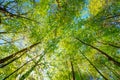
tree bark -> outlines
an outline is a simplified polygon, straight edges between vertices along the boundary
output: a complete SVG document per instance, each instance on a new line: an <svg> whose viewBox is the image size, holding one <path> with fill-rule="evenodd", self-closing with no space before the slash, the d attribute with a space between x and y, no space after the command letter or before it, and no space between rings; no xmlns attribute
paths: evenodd
<svg viewBox="0 0 120 80"><path fill-rule="evenodd" d="M78 41L88 46L89 46L98 51L102 54L108 58L108 60L112 61L115 65L120 66L120 62L117 61L106 53L99 49L89 44L84 42L78 38L76 38Z"/></svg>
<svg viewBox="0 0 120 80"><path fill-rule="evenodd" d="M114 14L114 15L107 17L105 20L117 17L120 17L120 14Z"/></svg>
<svg viewBox="0 0 120 80"><path fill-rule="evenodd" d="M1 80L6 80L8 78L16 72L26 65L34 59L35 59L41 55L42 54L38 55L25 63L17 69L5 77L3 77L5 78ZM43 56L44 56L44 55L43 54Z"/></svg>
<svg viewBox="0 0 120 80"><path fill-rule="evenodd" d="M30 75L30 74L36 67L41 60L45 54L43 55L39 58L39 60L34 64L36 65L34 65L29 69L31 70L29 70L24 74L23 74L19 80L23 80Z"/></svg>
<svg viewBox="0 0 120 80"><path fill-rule="evenodd" d="M93 67L105 80L108 80L97 68L85 55L81 52L81 53L84 57Z"/></svg>
<svg viewBox="0 0 120 80"><path fill-rule="evenodd" d="M72 80L75 80L75 76L74 67L72 62L71 60L71 64L72 76Z"/></svg>
<svg viewBox="0 0 120 80"><path fill-rule="evenodd" d="M111 46L115 48L120 48L120 46L116 45L115 45L111 43L100 42L98 41L99 43L103 43L102 44Z"/></svg>
<svg viewBox="0 0 120 80"><path fill-rule="evenodd" d="M81 79L79 80L83 80L83 78L80 70L78 66L78 69L79 75Z"/></svg>
<svg viewBox="0 0 120 80"><path fill-rule="evenodd" d="M22 57L26 51L23 53L18 57L16 57L6 63L0 65L0 68L2 68L8 65L14 61Z"/></svg>
<svg viewBox="0 0 120 80"><path fill-rule="evenodd" d="M105 64L102 64L109 69L116 77L120 80L120 74L119 74L113 70Z"/></svg>
<svg viewBox="0 0 120 80"><path fill-rule="evenodd" d="M41 42L42 41L38 42L30 46L19 51L6 57L2 59L0 59L0 64L3 63L4 63L9 60L13 58L17 55L21 53L22 52L27 51L32 48L36 46L41 43Z"/></svg>

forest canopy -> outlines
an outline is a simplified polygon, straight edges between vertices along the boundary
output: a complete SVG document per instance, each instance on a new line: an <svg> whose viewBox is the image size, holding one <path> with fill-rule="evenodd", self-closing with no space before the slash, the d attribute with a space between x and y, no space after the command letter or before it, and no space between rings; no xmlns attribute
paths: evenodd
<svg viewBox="0 0 120 80"><path fill-rule="evenodd" d="M0 0L0 80L120 80L120 0Z"/></svg>

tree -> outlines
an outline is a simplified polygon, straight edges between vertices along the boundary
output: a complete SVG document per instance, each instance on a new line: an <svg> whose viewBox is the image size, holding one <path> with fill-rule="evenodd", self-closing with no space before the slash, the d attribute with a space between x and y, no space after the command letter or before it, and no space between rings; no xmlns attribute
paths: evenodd
<svg viewBox="0 0 120 80"><path fill-rule="evenodd" d="M119 80L120 78L120 38L119 40L120 34L120 10L119 12L120 6L120 0L0 0L0 80L25 80L23 79L30 80L45 80L43 79L50 80L94 80L92 79L99 80Z"/></svg>

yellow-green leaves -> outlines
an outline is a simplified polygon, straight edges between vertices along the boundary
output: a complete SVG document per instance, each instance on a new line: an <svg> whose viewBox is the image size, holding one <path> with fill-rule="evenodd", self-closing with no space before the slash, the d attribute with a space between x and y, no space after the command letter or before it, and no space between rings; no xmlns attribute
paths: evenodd
<svg viewBox="0 0 120 80"><path fill-rule="evenodd" d="M104 7L105 9L105 3L106 5L105 0L90 0L88 7L90 12L90 14L94 15L94 16L100 12Z"/></svg>

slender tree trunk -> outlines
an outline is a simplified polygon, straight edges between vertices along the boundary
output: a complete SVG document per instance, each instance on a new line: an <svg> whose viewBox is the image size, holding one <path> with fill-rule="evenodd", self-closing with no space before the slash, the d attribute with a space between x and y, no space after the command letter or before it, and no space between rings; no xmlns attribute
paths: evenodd
<svg viewBox="0 0 120 80"><path fill-rule="evenodd" d="M31 60L29 61L28 61L21 66L17 69L8 75L9 76L3 77L5 78L1 80L6 80L8 78L13 74L19 70L26 65L31 61L33 61Z"/></svg>
<svg viewBox="0 0 120 80"><path fill-rule="evenodd" d="M43 57L43 56L46 54L42 55L39 59L35 64L36 65L34 65L29 69L31 70L29 70L24 74L23 74L19 80L23 80L27 77L28 77L30 73L34 70Z"/></svg>
<svg viewBox="0 0 120 80"><path fill-rule="evenodd" d="M115 15L107 17L105 20L117 17L120 17L120 14L115 14Z"/></svg>
<svg viewBox="0 0 120 80"><path fill-rule="evenodd" d="M74 67L72 62L71 60L71 64L72 76L72 80L75 80L75 76Z"/></svg>
<svg viewBox="0 0 120 80"><path fill-rule="evenodd" d="M17 55L21 53L22 52L27 51L32 48L36 46L41 43L41 42L42 41L38 42L30 46L19 51L6 57L2 59L0 59L0 64L3 63L4 63L9 60L13 58Z"/></svg>
<svg viewBox="0 0 120 80"><path fill-rule="evenodd" d="M26 51L24 52L18 57L16 57L6 63L0 65L0 68L2 68L8 65L14 61L22 57Z"/></svg>
<svg viewBox="0 0 120 80"><path fill-rule="evenodd" d="M16 72L26 65L34 59L35 59L41 55L42 54L38 55L25 63L17 69L5 77L3 77L5 78L1 80L6 80L8 78ZM43 54L43 56L44 56L44 55Z"/></svg>
<svg viewBox="0 0 120 80"><path fill-rule="evenodd" d="M113 70L105 64L102 64L109 69L116 77L120 80L120 74L119 74Z"/></svg>
<svg viewBox="0 0 120 80"><path fill-rule="evenodd" d="M120 46L115 45L111 43L100 42L98 40L99 43L103 43L102 44L111 46L115 48L120 48Z"/></svg>
<svg viewBox="0 0 120 80"><path fill-rule="evenodd" d="M78 66L79 77L80 75L80 80L83 80L83 78L80 70Z"/></svg>
<svg viewBox="0 0 120 80"><path fill-rule="evenodd" d="M37 65L36 63L35 65L34 65L29 69L31 70L29 70L24 74L22 76L19 80L23 80L27 77L28 77L30 73L34 70Z"/></svg>
<svg viewBox="0 0 120 80"><path fill-rule="evenodd" d="M106 53L99 49L89 44L84 42L78 38L76 38L78 41L88 46L89 46L98 51L102 54L108 58L108 60L112 61L115 65L120 66L120 62L117 61Z"/></svg>
<svg viewBox="0 0 120 80"><path fill-rule="evenodd" d="M110 43L108 43L108 45L116 48L120 48L120 46L115 45Z"/></svg>
<svg viewBox="0 0 120 80"><path fill-rule="evenodd" d="M105 80L108 80L97 68L85 55L81 52L81 53L84 57L94 68Z"/></svg>

